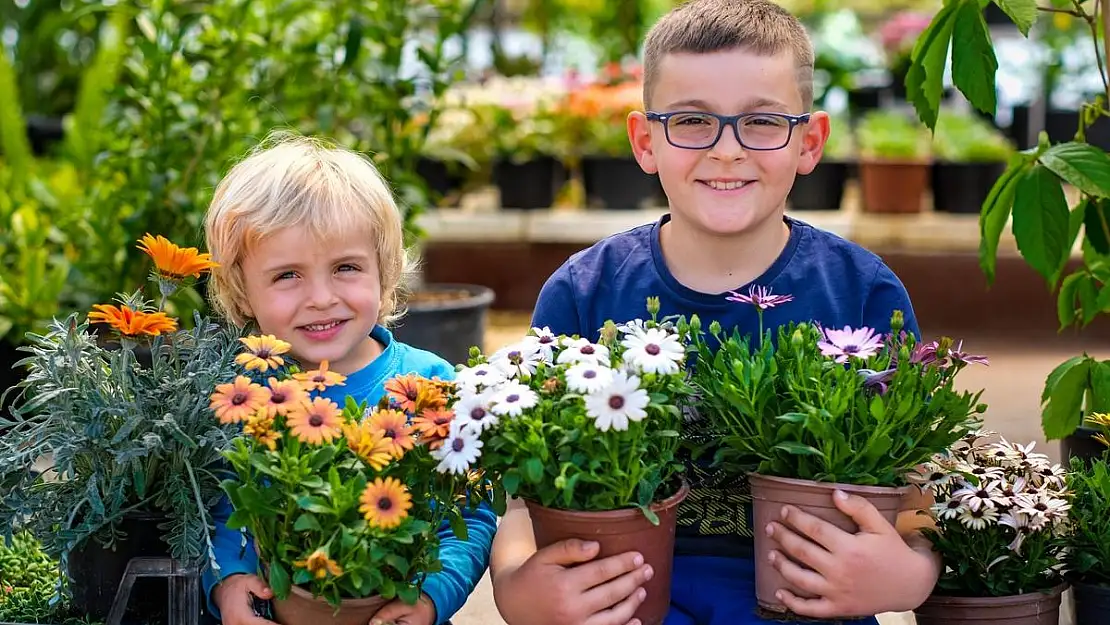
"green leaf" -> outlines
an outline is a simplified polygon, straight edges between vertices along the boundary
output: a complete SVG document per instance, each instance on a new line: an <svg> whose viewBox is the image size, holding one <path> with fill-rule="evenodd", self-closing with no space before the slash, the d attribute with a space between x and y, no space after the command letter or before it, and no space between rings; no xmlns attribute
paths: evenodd
<svg viewBox="0 0 1110 625"><path fill-rule="evenodd" d="M529 457L523 464L522 470L526 481L532 484L539 484L543 478L544 470L543 463L539 458L533 457Z"/></svg>
<svg viewBox="0 0 1110 625"><path fill-rule="evenodd" d="M1057 312L1061 330L1070 326L1075 322L1076 316L1076 304L1075 306L1076 295L1079 283L1087 274L1080 272L1076 272L1068 276L1063 282L1060 288L1057 299Z"/></svg>
<svg viewBox="0 0 1110 625"><path fill-rule="evenodd" d="M406 585L397 590L397 597L407 604L412 605L416 604L420 595L420 590L416 586L410 585Z"/></svg>
<svg viewBox="0 0 1110 625"><path fill-rule="evenodd" d="M774 446L774 449L781 450L793 455L814 455L824 457L823 452L811 446L792 441L785 441Z"/></svg>
<svg viewBox="0 0 1110 625"><path fill-rule="evenodd" d="M1052 146L1039 157L1041 163L1071 185L1090 195L1103 198L1110 197L1110 156L1098 148L1086 143L1068 142Z"/></svg>
<svg viewBox="0 0 1110 625"><path fill-rule="evenodd" d="M980 239L979 262L989 284L994 282L998 245L1001 234L1010 217L1018 184L1033 165L1020 155L1015 155L1010 161L1007 169L993 186L983 206L979 221L981 238Z"/></svg>
<svg viewBox="0 0 1110 625"><path fill-rule="evenodd" d="M1064 254L1068 252L1066 242L1069 223L1069 211L1060 181L1048 168L1037 165L1021 179L1016 192L1013 209L1013 229L1019 250L1030 266L1051 282Z"/></svg>
<svg viewBox="0 0 1110 625"><path fill-rule="evenodd" d="M907 74L906 83L908 99L914 106L922 122L930 129L935 129L943 87L943 78L948 56L948 51L954 29L957 5L949 2L934 16L929 26L919 36L911 56L911 66Z"/></svg>
<svg viewBox="0 0 1110 625"><path fill-rule="evenodd" d="M956 12L955 22L952 37L952 72L953 82L974 106L985 113L992 114L996 112L996 89L995 80L998 64L987 24L978 0L963 0Z"/></svg>
<svg viewBox="0 0 1110 625"><path fill-rule="evenodd" d="M650 523L654 526L658 526L660 521L657 514L648 506L639 506L641 511Z"/></svg>
<svg viewBox="0 0 1110 625"><path fill-rule="evenodd" d="M1042 428L1047 440L1058 440L1072 434L1081 423L1082 419L1081 411L1085 393L1087 389L1091 360L1084 359L1071 366L1058 377L1055 386L1051 390L1048 402L1044 407L1042 413Z"/></svg>
<svg viewBox="0 0 1110 625"><path fill-rule="evenodd" d="M1110 412L1110 361L1093 362L1091 366L1091 389L1090 404L1086 407L1089 412L1096 412L1103 413Z"/></svg>
<svg viewBox="0 0 1110 625"><path fill-rule="evenodd" d="M268 582L276 597L282 599L288 597L291 585L289 573L286 570L280 563L275 561L270 563L269 576Z"/></svg>
<svg viewBox="0 0 1110 625"><path fill-rule="evenodd" d="M1090 198L1084 202L1086 206L1084 218L1085 235L1091 246L1098 253L1104 255L1110 254L1110 200L1103 198Z"/></svg>
<svg viewBox="0 0 1110 625"><path fill-rule="evenodd" d="M511 469L505 473L502 479L502 485L509 496L514 496L519 490L521 480L519 470Z"/></svg>
<svg viewBox="0 0 1110 625"><path fill-rule="evenodd" d="M229 516L225 524L229 529L240 529L249 528L250 522L250 516L245 510L234 510Z"/></svg>
<svg viewBox="0 0 1110 625"><path fill-rule="evenodd" d="M302 513L297 519L294 526L294 530L300 532L312 530L319 531L323 531L318 521L314 515L309 513Z"/></svg>
<svg viewBox="0 0 1110 625"><path fill-rule="evenodd" d="M407 576L409 571L409 562L404 558L394 553L390 553L385 556L384 560L386 564L392 567L403 576Z"/></svg>
<svg viewBox="0 0 1110 625"><path fill-rule="evenodd" d="M297 569L294 573L292 581L293 584L300 585L310 582L313 578L312 574L308 571L304 569Z"/></svg>
<svg viewBox="0 0 1110 625"><path fill-rule="evenodd" d="M1041 396L1041 403L1046 403L1061 379L1068 371L1086 361L1090 360L1088 356L1084 355L1082 356L1076 356L1071 358L1057 366L1049 375L1046 380L1044 389Z"/></svg>
<svg viewBox="0 0 1110 625"><path fill-rule="evenodd" d="M466 541L468 538L469 532L464 518L458 509L452 509L449 514L449 518L450 526L454 534L459 540Z"/></svg>
<svg viewBox="0 0 1110 625"><path fill-rule="evenodd" d="M1069 214L1069 221L1068 234L1065 244L1065 248L1069 251L1062 256L1056 271L1050 280L1052 284L1058 283L1066 268L1071 257L1071 251L1074 247L1080 230L1082 230L1087 210L1087 204L1088 200L1084 199L1071 210Z"/></svg>
<svg viewBox="0 0 1110 625"><path fill-rule="evenodd" d="M1036 0L993 0L1013 22L1024 36L1028 36L1030 30L1037 18L1038 9Z"/></svg>
<svg viewBox="0 0 1110 625"><path fill-rule="evenodd" d="M1094 318L1098 313L1100 309L1098 302L1099 293L1096 286L1090 274L1084 273L1084 279L1080 283L1077 292L1081 309L1083 326L1089 325Z"/></svg>

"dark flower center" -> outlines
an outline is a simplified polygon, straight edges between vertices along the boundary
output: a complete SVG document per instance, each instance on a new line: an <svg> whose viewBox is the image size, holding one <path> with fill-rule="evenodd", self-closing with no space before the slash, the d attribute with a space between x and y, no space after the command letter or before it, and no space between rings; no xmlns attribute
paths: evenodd
<svg viewBox="0 0 1110 625"><path fill-rule="evenodd" d="M582 354L591 355L595 353L595 348L591 345L586 345L581 347L580 351Z"/></svg>
<svg viewBox="0 0 1110 625"><path fill-rule="evenodd" d="M481 369L475 372L476 377L477 376L484 376L488 374L489 373L487 370Z"/></svg>
<svg viewBox="0 0 1110 625"><path fill-rule="evenodd" d="M517 394L511 394L506 397L506 402L511 403L515 403L519 401L521 397Z"/></svg>
<svg viewBox="0 0 1110 625"><path fill-rule="evenodd" d="M655 344L648 344L645 348L645 352L652 356L657 355L662 351L659 346Z"/></svg>
<svg viewBox="0 0 1110 625"><path fill-rule="evenodd" d="M271 350L267 348L263 348L259 350L255 354L257 358L265 360L271 357Z"/></svg>
<svg viewBox="0 0 1110 625"><path fill-rule="evenodd" d="M945 474L940 472L934 472L929 476L929 480L935 482L941 481L945 476Z"/></svg>
<svg viewBox="0 0 1110 625"><path fill-rule="evenodd" d="M418 400L419 393L417 389L413 388L407 390L405 395L408 400L413 401Z"/></svg>
<svg viewBox="0 0 1110 625"><path fill-rule="evenodd" d="M391 498L387 496L384 496L378 499L377 506L381 511L388 511L392 509L393 505Z"/></svg>
<svg viewBox="0 0 1110 625"><path fill-rule="evenodd" d="M961 504L959 500L949 500L947 503L947 508L953 510L960 508Z"/></svg>
<svg viewBox="0 0 1110 625"><path fill-rule="evenodd" d="M451 417L447 415L442 415L434 417L434 423L439 426L447 424L451 422Z"/></svg>
<svg viewBox="0 0 1110 625"><path fill-rule="evenodd" d="M989 499L990 497L990 493L982 489L980 489L980 490L976 492L976 497L977 497L981 499Z"/></svg>
<svg viewBox="0 0 1110 625"><path fill-rule="evenodd" d="M452 442L452 450L455 452L461 452L465 447L465 443L464 439L460 438L455 438Z"/></svg>
<svg viewBox="0 0 1110 625"><path fill-rule="evenodd" d="M545 335L545 336L539 338L539 343L544 344L549 344L554 342L554 337Z"/></svg>
<svg viewBox="0 0 1110 625"><path fill-rule="evenodd" d="M326 381L326 377L322 374L318 374L312 378L313 382L322 384Z"/></svg>
<svg viewBox="0 0 1110 625"><path fill-rule="evenodd" d="M388 428L383 429L383 435L388 438L392 439L396 439L397 435L396 429Z"/></svg>
<svg viewBox="0 0 1110 625"><path fill-rule="evenodd" d="M1048 510L1048 506L1041 502L1036 503L1033 508L1039 511L1044 512Z"/></svg>
<svg viewBox="0 0 1110 625"><path fill-rule="evenodd" d="M272 392L271 399L272 403L279 404L285 402L287 398L283 392Z"/></svg>
<svg viewBox="0 0 1110 625"><path fill-rule="evenodd" d="M588 379L593 379L597 377L597 372L593 370L586 370L583 374L583 378Z"/></svg>
<svg viewBox="0 0 1110 625"><path fill-rule="evenodd" d="M231 399L231 403L237 406L246 403L247 399L247 394L240 392L234 395Z"/></svg>
<svg viewBox="0 0 1110 625"><path fill-rule="evenodd" d="M310 416L308 420L309 424L313 427L318 427L322 426L324 421L320 415L315 414Z"/></svg>
<svg viewBox="0 0 1110 625"><path fill-rule="evenodd" d="M854 354L860 351L858 346L849 344L850 345L845 345L842 349L843 353L848 354Z"/></svg>
<svg viewBox="0 0 1110 625"><path fill-rule="evenodd" d="M977 475L985 475L987 472L985 468L981 467L976 467L972 470L972 474Z"/></svg>
<svg viewBox="0 0 1110 625"><path fill-rule="evenodd" d="M619 395L615 395L610 397L608 404L612 409L617 410L621 409L624 405L625 401L623 397Z"/></svg>
<svg viewBox="0 0 1110 625"><path fill-rule="evenodd" d="M974 518L984 518L986 509L985 507L981 507L977 510L972 510L970 515Z"/></svg>
<svg viewBox="0 0 1110 625"><path fill-rule="evenodd" d="M471 419L477 421L481 421L487 414L486 410L481 407L477 407L471 410L470 415Z"/></svg>

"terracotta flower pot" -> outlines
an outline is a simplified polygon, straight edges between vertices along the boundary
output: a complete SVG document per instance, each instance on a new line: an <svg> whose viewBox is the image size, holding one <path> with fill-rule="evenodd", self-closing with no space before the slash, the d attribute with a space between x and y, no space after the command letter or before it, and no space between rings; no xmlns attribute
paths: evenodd
<svg viewBox="0 0 1110 625"><path fill-rule="evenodd" d="M275 620L282 625L367 625L374 614L389 601L377 596L358 599L346 599L342 601L338 611L323 598L314 598L311 593L294 585L287 599L283 600L274 599L272 603Z"/></svg>
<svg viewBox="0 0 1110 625"><path fill-rule="evenodd" d="M865 160L859 163L862 204L864 212L877 213L921 213L925 191L929 183L930 165L924 162L872 161Z"/></svg>
<svg viewBox="0 0 1110 625"><path fill-rule="evenodd" d="M689 491L688 485L684 483L675 495L650 507L659 518L659 525L652 525L639 509L625 509L612 511L592 512L551 509L530 501L526 502L531 518L537 547L541 548L562 540L573 538L599 542L598 559L631 551L638 551L652 568L655 575L644 586L647 596L634 615L644 625L661 625L669 610L671 577L678 505L685 499Z"/></svg>
<svg viewBox="0 0 1110 625"><path fill-rule="evenodd" d="M917 625L1034 625L1058 625L1062 593L1067 585L1060 585L1052 590L1005 597L956 597L932 596L921 606L914 611Z"/></svg>
<svg viewBox="0 0 1110 625"><path fill-rule="evenodd" d="M767 536L764 529L768 523L781 519L782 506L790 505L829 522L847 532L854 533L859 530L855 522L836 507L832 496L836 489L865 498L873 504L892 525L896 521L907 487L881 487L826 483L753 474L749 476L753 502L753 513L755 580L757 601L760 608L773 614L786 614L788 609L775 598L775 591L786 589L801 597L811 597L784 580L775 567L767 561L770 550L780 548L776 541Z"/></svg>

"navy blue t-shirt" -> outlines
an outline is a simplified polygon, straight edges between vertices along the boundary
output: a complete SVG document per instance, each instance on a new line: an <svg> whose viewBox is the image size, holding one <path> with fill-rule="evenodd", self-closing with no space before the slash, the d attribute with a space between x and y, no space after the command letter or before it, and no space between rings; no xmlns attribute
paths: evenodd
<svg viewBox="0 0 1110 625"><path fill-rule="evenodd" d="M728 293L708 294L685 287L668 271L660 243L660 227L670 219L666 214L659 221L610 236L569 258L546 282L539 296L532 320L533 326L546 327L557 334L578 335L595 341L606 319L620 323L647 316L646 297L659 297L661 317L672 315L699 315L704 329L715 319L727 333L738 327L742 334L758 335L758 317L754 306L726 301ZM795 300L764 311L764 328L772 329L789 322L815 321L832 328L867 326L881 332L889 332L891 313L896 309L903 311L906 332L920 333L905 286L877 255L836 235L788 217L790 235L784 251L764 274L749 284L735 286L735 292L746 294L750 285L769 287L775 295L792 295ZM676 551L680 555L723 555L751 557L750 494L745 480L717 474L702 463L686 463L692 491L680 507ZM688 426L686 436L698 444L715 436L696 422Z"/></svg>

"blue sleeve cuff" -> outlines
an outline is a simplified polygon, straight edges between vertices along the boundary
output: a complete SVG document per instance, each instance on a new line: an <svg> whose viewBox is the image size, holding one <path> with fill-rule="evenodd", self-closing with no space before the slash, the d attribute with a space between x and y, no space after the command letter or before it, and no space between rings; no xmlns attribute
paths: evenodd
<svg viewBox="0 0 1110 625"><path fill-rule="evenodd" d="M437 625L444 624L461 609L488 568L490 552L497 523L496 515L488 504L483 503L478 509L463 513L468 532L468 539L464 541L457 539L447 522L439 531L441 540L440 555L444 570L426 577L422 589L435 605Z"/></svg>

